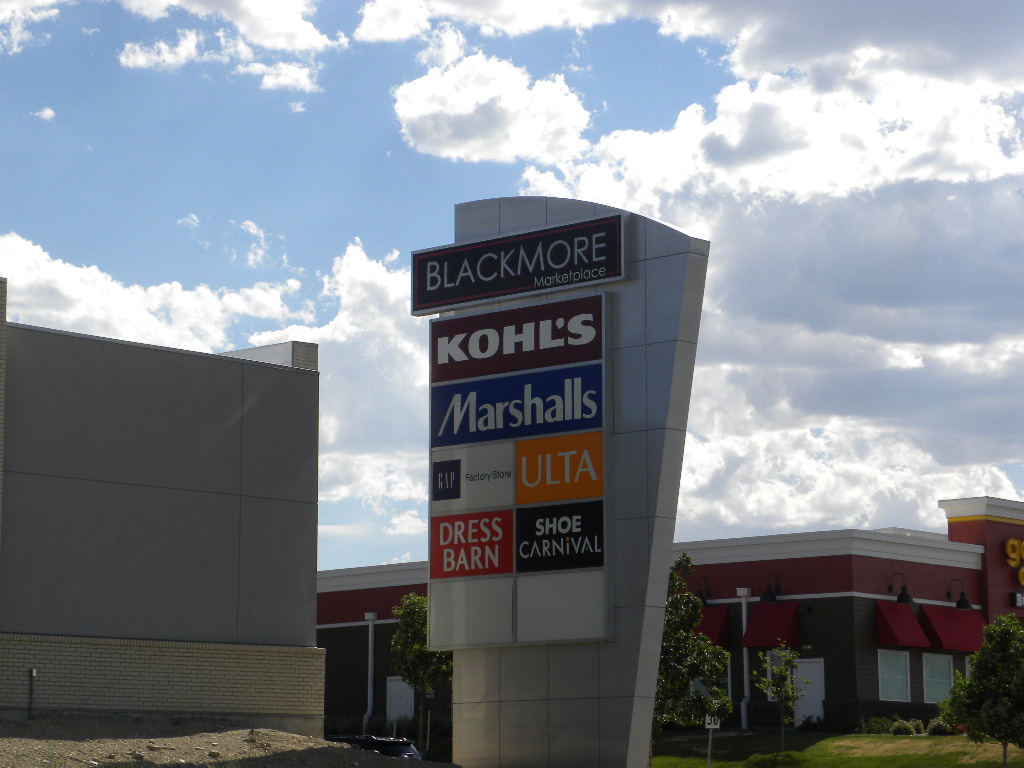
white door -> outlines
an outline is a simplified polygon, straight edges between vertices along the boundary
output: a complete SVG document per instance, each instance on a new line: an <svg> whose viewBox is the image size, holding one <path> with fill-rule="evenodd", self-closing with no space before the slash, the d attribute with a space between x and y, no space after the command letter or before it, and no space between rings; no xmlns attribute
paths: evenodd
<svg viewBox="0 0 1024 768"><path fill-rule="evenodd" d="M399 719L414 718L414 689L399 676L392 676L387 678L387 693L386 714L388 723L394 722Z"/></svg>
<svg viewBox="0 0 1024 768"><path fill-rule="evenodd" d="M824 664L823 659L798 659L796 663L796 676L804 695L795 703L795 711L794 724L798 726L808 717L823 718L823 701L825 697L824 670Z"/></svg>

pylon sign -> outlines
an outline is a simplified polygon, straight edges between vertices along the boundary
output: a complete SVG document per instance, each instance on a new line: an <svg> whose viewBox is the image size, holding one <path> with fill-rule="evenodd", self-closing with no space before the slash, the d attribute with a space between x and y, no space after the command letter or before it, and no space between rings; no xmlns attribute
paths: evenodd
<svg viewBox="0 0 1024 768"><path fill-rule="evenodd" d="M602 294L432 321L430 332L430 427L431 465L430 550L431 604L456 601L471 615L477 600L494 604L494 590L507 593L509 633L499 642L516 644L519 619L539 623L527 601L518 600L518 575L574 570L603 571L606 545L604 532L605 312ZM466 648L494 644L493 637L474 637L471 622L431 622L431 646ZM451 611L437 605L431 616L448 615ZM588 625L605 627L604 612ZM592 583L603 590L602 578Z"/></svg>
<svg viewBox="0 0 1024 768"><path fill-rule="evenodd" d="M454 244L412 253L412 314L446 313L430 330L430 562L428 642L433 649L452 649L455 674L452 701L454 762L470 766L546 768L570 758L575 765L647 766L668 577L709 243L664 223L634 213L586 201L528 196L471 201L454 207Z"/></svg>

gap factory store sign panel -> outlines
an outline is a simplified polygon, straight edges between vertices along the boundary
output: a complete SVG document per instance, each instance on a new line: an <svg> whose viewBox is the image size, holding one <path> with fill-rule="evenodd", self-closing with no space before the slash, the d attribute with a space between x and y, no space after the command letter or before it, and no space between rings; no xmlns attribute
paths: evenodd
<svg viewBox="0 0 1024 768"><path fill-rule="evenodd" d="M522 643L598 640L607 636L604 433L606 417L605 337L606 317L603 294L432 321L430 333L430 647L461 648ZM487 242L414 253L414 310L452 306L623 276L619 216ZM571 612L566 610L566 594L573 594Z"/></svg>

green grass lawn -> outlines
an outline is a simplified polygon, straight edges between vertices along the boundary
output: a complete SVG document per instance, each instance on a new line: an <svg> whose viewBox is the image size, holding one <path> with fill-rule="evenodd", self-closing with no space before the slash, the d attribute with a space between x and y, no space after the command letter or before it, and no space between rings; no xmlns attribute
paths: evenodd
<svg viewBox="0 0 1024 768"><path fill-rule="evenodd" d="M806 766L810 768L965 768L999 768L1002 764L1002 750L1000 744L988 743L977 745L962 736L900 736L836 735L787 731L785 735L786 752L795 754L791 760L779 761L778 766ZM772 756L779 748L779 735L778 731L737 732L721 731L715 733L712 749L712 766L719 768L748 768L755 763L760 768L771 766L772 760L745 762L753 755ZM707 731L699 732L672 732L655 734L653 768L707 768ZM1009 766L1024 768L1024 753L1011 745L1009 752Z"/></svg>

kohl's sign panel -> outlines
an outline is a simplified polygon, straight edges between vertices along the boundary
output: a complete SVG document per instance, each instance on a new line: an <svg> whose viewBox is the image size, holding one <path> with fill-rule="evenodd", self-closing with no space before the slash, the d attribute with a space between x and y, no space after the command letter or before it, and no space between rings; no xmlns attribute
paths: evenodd
<svg viewBox="0 0 1024 768"><path fill-rule="evenodd" d="M481 241L412 252L412 315L423 315L469 304L534 293L617 280L624 278L621 216L613 216Z"/></svg>
<svg viewBox="0 0 1024 768"><path fill-rule="evenodd" d="M604 340L603 300L600 294L571 300L549 303L492 313L439 320L430 323L431 381L436 384L458 380L523 371L530 369L598 361L602 360Z"/></svg>
<svg viewBox="0 0 1024 768"><path fill-rule="evenodd" d="M604 398L603 365L599 363L579 366L549 369L502 377L470 380L431 388L431 448L443 447L597 429L603 427L603 404Z"/></svg>

